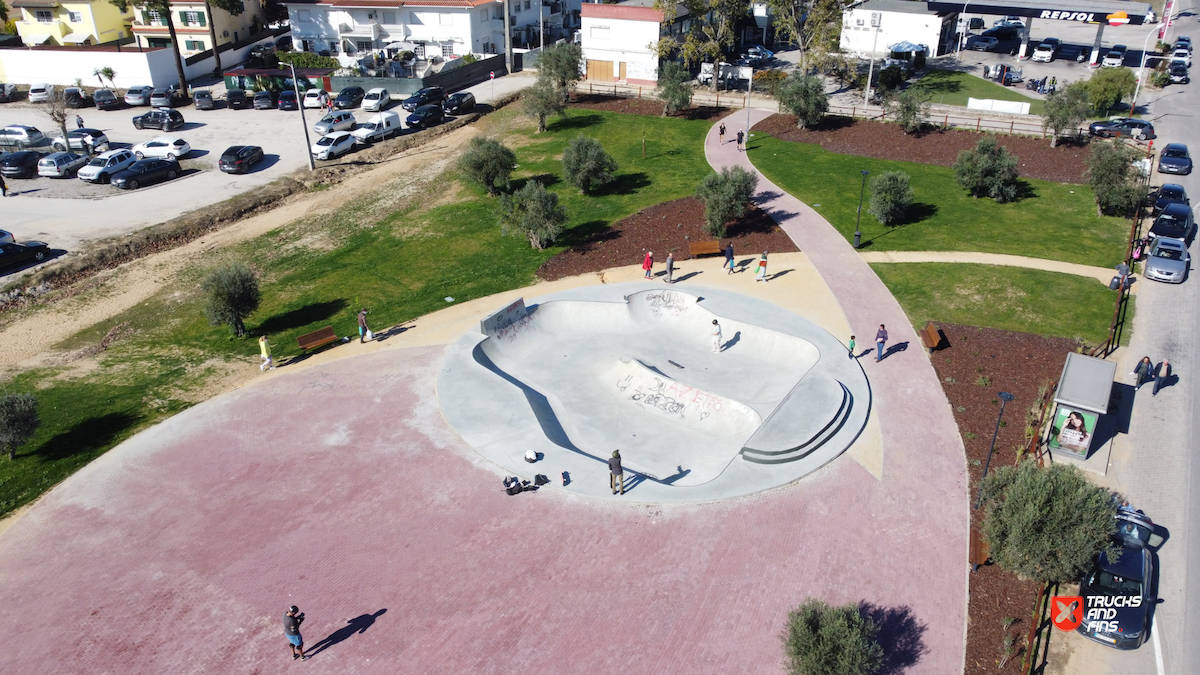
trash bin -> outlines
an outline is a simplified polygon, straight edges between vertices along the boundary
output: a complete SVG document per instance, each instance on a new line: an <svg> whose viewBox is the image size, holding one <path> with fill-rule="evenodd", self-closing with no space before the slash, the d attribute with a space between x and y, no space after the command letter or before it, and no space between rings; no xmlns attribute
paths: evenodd
<svg viewBox="0 0 1200 675"><path fill-rule="evenodd" d="M1110 290L1118 290L1120 286L1120 276L1115 276L1110 280L1109 287Z"/></svg>

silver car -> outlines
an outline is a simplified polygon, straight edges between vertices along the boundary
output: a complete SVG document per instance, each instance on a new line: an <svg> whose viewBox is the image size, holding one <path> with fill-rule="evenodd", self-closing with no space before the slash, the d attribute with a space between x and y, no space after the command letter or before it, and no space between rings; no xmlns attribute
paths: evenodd
<svg viewBox="0 0 1200 675"><path fill-rule="evenodd" d="M153 88L149 86L135 86L128 89L124 98L126 105L135 106L149 105L151 96L153 92Z"/></svg>
<svg viewBox="0 0 1200 675"><path fill-rule="evenodd" d="M1190 259L1186 244L1182 240L1164 237L1154 239L1146 259L1144 274L1146 278L1169 283L1183 283L1189 268Z"/></svg>
<svg viewBox="0 0 1200 675"><path fill-rule="evenodd" d="M90 160L87 156L72 152L56 152L44 156L38 163L37 170L39 176L65 178L71 176Z"/></svg>
<svg viewBox="0 0 1200 675"><path fill-rule="evenodd" d="M69 150L83 150L93 153L103 152L109 149L109 139L101 130L86 128L68 130L65 140L61 135L56 137L51 141L54 149L61 152Z"/></svg>
<svg viewBox="0 0 1200 675"><path fill-rule="evenodd" d="M313 125L313 130L316 134L324 136L335 131L352 131L356 126L356 120L351 112L343 110L329 113Z"/></svg>

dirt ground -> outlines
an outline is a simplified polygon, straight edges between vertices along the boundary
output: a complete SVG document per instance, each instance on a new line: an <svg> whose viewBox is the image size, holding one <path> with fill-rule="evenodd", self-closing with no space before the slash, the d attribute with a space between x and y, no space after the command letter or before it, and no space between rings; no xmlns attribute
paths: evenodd
<svg viewBox="0 0 1200 675"><path fill-rule="evenodd" d="M631 98L575 93L570 107L651 116L663 116L663 103L657 99ZM670 116L672 117L714 121L730 113L730 108L708 106L695 106Z"/></svg>

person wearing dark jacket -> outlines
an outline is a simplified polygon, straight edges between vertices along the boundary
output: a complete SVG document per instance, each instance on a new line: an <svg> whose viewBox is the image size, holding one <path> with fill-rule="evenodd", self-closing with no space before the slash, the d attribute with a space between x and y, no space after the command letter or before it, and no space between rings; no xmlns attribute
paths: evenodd
<svg viewBox="0 0 1200 675"><path fill-rule="evenodd" d="M614 450L612 456L608 461L610 472L610 486L613 494L617 494L618 490L618 481L620 486L620 493L624 495L624 489L623 472L619 450Z"/></svg>
<svg viewBox="0 0 1200 675"><path fill-rule="evenodd" d="M888 338L888 334L883 323L880 326L876 336L877 352L876 362L879 362L883 358L884 350Z"/></svg>
<svg viewBox="0 0 1200 675"><path fill-rule="evenodd" d="M733 274L735 270L734 255L734 251L732 242L729 242L724 252L726 263L729 269L728 274Z"/></svg>
<svg viewBox="0 0 1200 675"><path fill-rule="evenodd" d="M1152 392L1155 397L1166 379L1170 377L1171 373L1171 367L1169 361L1165 359L1157 366L1154 377L1155 381Z"/></svg>
<svg viewBox="0 0 1200 675"><path fill-rule="evenodd" d="M1154 378L1154 365L1148 356L1144 356L1142 360L1137 365L1133 373L1136 377L1135 386L1136 391L1145 383Z"/></svg>

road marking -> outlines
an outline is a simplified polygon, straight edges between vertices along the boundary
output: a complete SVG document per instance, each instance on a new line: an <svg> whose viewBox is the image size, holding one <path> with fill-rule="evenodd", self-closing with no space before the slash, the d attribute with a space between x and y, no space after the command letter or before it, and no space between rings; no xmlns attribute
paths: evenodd
<svg viewBox="0 0 1200 675"><path fill-rule="evenodd" d="M1158 675L1165 675L1165 669L1162 654L1162 650L1159 635L1159 631L1157 626L1155 626L1152 632L1152 639L1154 647L1157 671Z"/></svg>

